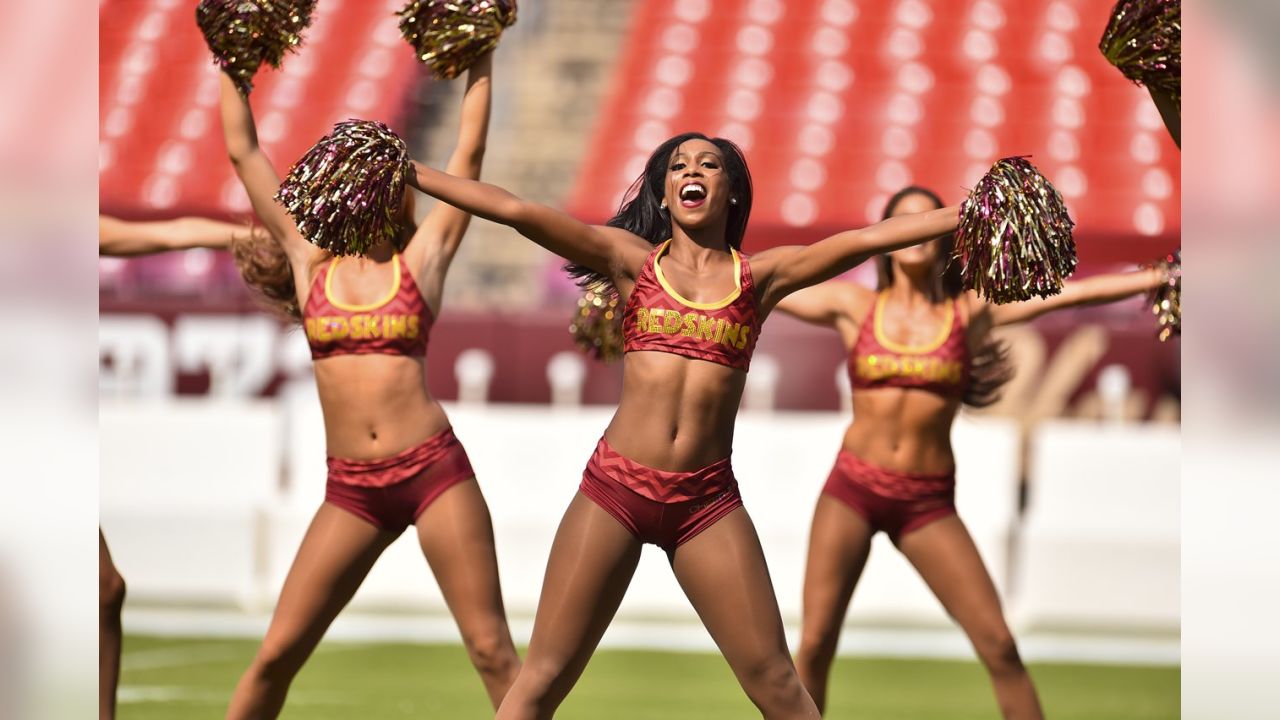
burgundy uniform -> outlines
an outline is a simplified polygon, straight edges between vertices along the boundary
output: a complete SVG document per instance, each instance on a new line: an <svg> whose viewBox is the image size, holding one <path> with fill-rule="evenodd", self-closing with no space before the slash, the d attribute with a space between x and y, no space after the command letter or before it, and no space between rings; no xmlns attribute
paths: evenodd
<svg viewBox="0 0 1280 720"><path fill-rule="evenodd" d="M657 545L669 553L743 504L728 456L694 472L671 472L648 467L620 455L602 438L584 473L580 491L615 518L640 541ZM623 318L624 352L652 351L665 352L746 371L761 327L748 259L732 249L736 288L724 299L711 303L696 303L683 298L665 281L659 261L669 246L670 240L658 247L646 259L625 308Z"/></svg>
<svg viewBox="0 0 1280 720"><path fill-rule="evenodd" d="M849 360L848 369L854 391L894 387L917 389L956 399L962 398L969 380L970 359L965 330L956 302L947 305L943 326L936 337L922 346L905 346L887 339L882 331L882 316L887 294L881 292L861 328ZM910 473L879 467L842 449L822 491L845 503L866 520L874 530L884 530L895 542L904 534L939 518L954 514L954 471L942 474Z"/></svg>
<svg viewBox="0 0 1280 720"><path fill-rule="evenodd" d="M414 446L387 458L362 460L328 457L327 501L383 529L398 532L413 523L440 494L453 485L475 476L465 451L449 427ZM304 309L304 327L314 360L353 354L383 354L425 357L433 316L399 253L392 260L394 276L392 287L380 301L364 305L350 305L334 299L331 292L332 272L341 258L336 258L320 270L312 285Z"/></svg>

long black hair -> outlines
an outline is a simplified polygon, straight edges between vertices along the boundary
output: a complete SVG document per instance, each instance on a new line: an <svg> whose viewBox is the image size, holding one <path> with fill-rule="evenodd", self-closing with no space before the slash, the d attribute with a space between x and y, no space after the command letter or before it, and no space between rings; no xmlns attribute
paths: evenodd
<svg viewBox="0 0 1280 720"><path fill-rule="evenodd" d="M730 197L737 201L729 205L725 236L728 245L736 250L741 248L752 206L753 194L752 182L745 158L740 148L728 139L708 136L697 132L687 132L672 137L658 146L646 162L643 172L630 186L617 213L604 224L619 228L643 238L655 247L670 238L672 221L668 211L661 207L671 156L680 145L690 140L697 139L708 141L719 149L723 157L723 169L729 178ZM596 270L570 262L563 267L579 286L585 287L608 282L608 278Z"/></svg>
<svg viewBox="0 0 1280 720"><path fill-rule="evenodd" d="M949 233L935 240L937 244L932 275L934 281L928 289L929 301L936 303L957 297L964 291L959 265L951 261L954 245L954 235ZM889 219L903 200L914 195L923 196L932 202L938 209L945 207L944 202L933 190L919 186L908 186L894 194L887 202L881 219ZM893 285L893 267L889 254L883 254L876 257L877 281L877 290L885 290Z"/></svg>
<svg viewBox="0 0 1280 720"><path fill-rule="evenodd" d="M962 400L964 404L973 407L989 406L998 400L1005 384L1013 377L1014 369L1009 357L1007 344L988 334L972 352L969 382ZM932 274L933 284L928 288L929 300L934 303L950 302L964 292L959 264L951 260L954 243L953 235L949 234L938 238ZM890 218L899 203L911 195L919 195L929 199L938 209L945 206L940 197L930 189L918 186L909 186L897 192L887 201L883 214L884 219ZM883 291L891 287L894 281L892 261L888 253L876 257L877 277L877 290Z"/></svg>

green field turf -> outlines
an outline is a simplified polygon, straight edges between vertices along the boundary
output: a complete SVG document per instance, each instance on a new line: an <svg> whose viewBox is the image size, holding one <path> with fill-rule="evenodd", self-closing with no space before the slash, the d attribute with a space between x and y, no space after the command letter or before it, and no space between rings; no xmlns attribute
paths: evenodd
<svg viewBox="0 0 1280 720"><path fill-rule="evenodd" d="M481 718L493 716L481 686L461 647L399 644L365 644L325 642L295 681L283 717L299 719L396 718ZM708 720L759 717L741 691L723 660L718 655L608 650L598 652L556 718L567 720ZM256 641L130 637L125 641L119 716L122 720L222 718L232 688L256 648ZM872 720L960 720L998 717L985 674L975 662L855 658L838 660L834 671L828 719L853 718ZM1179 718L1180 681L1178 668L1041 664L1032 666L1049 717L1058 720L1140 720Z"/></svg>

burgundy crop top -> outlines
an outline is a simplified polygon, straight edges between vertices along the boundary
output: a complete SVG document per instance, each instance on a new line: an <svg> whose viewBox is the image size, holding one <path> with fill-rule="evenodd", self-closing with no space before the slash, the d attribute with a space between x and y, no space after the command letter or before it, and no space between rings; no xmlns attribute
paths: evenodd
<svg viewBox="0 0 1280 720"><path fill-rule="evenodd" d="M385 354L424 357L433 316L412 275L405 266L399 253L392 258L394 279L390 290L378 301L362 305L348 304L335 299L332 294L332 275L340 259L336 257L322 268L314 280L303 311L304 326L313 360L348 354Z"/></svg>

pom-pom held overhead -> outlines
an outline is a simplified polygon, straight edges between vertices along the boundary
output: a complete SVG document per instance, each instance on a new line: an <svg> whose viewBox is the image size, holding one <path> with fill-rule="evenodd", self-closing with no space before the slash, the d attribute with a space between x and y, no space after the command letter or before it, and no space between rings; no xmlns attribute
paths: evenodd
<svg viewBox="0 0 1280 720"><path fill-rule="evenodd" d="M442 79L453 79L470 67L480 57L495 47L504 29L516 21L516 0L411 0L399 12L402 35L413 48L418 59L429 67L433 74Z"/></svg>
<svg viewBox="0 0 1280 720"><path fill-rule="evenodd" d="M350 120L335 125L334 130L319 141L290 169L275 198L291 215L303 237L314 244L338 255L362 255L383 239L396 243L399 235L406 178L412 167L405 142L382 122Z"/></svg>
<svg viewBox="0 0 1280 720"><path fill-rule="evenodd" d="M1074 272L1077 260L1072 231L1074 224L1059 193L1037 169L1022 156L1000 159L977 184L962 205L959 224L955 236L953 261L960 262L963 286L998 304L1051 296L1061 292L1064 280Z"/></svg>
<svg viewBox="0 0 1280 720"><path fill-rule="evenodd" d="M1129 79L1156 92L1173 98L1180 110L1181 32L1180 0L1119 0L1114 9L1109 23L1100 41L1099 47L1105 57Z"/></svg>
<svg viewBox="0 0 1280 720"><path fill-rule="evenodd" d="M1164 281L1148 294L1148 305L1156 318L1159 328L1157 335L1158 339L1163 342L1173 335L1180 335L1181 259L1179 251L1167 256L1154 265L1164 273Z"/></svg>
<svg viewBox="0 0 1280 720"><path fill-rule="evenodd" d="M621 358L623 353L623 340L621 320L620 296L612 283L600 282L588 287L578 302L578 306L569 329L578 347L585 353L597 359L609 362Z"/></svg>
<svg viewBox="0 0 1280 720"><path fill-rule="evenodd" d="M196 20L217 65L233 79L241 93L246 95L252 90L252 80L263 61L278 69L286 52L295 50L301 45L301 34L311 22L315 0L201 0L196 8Z"/></svg>

